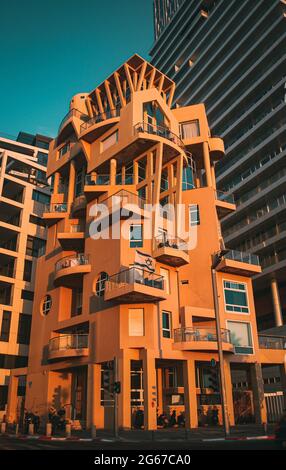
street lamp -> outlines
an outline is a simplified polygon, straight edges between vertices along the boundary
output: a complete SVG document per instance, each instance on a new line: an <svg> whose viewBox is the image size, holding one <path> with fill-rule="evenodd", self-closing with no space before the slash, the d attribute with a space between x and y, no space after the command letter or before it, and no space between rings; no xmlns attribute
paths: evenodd
<svg viewBox="0 0 286 470"><path fill-rule="evenodd" d="M228 411L227 407L226 392L225 381L224 364L224 360L222 342L220 322L220 317L218 295L216 275L216 269L222 259L229 250L221 250L212 256L212 264L211 268L212 282L214 302L215 316L216 328L216 332L218 348L219 363L220 377L220 391L222 407L222 411L223 421L225 436L228 436L230 432Z"/></svg>

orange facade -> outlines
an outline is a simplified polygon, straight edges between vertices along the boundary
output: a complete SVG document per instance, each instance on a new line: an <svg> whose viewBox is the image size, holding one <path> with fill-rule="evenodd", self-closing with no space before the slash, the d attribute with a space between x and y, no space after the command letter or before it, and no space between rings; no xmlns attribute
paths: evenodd
<svg viewBox="0 0 286 470"><path fill-rule="evenodd" d="M50 206L44 214L48 229L46 254L38 260L29 363L27 370L26 408L46 418L50 407L65 406L67 416L75 426L112 428L114 397L112 389L115 380L121 383L121 391L118 395L118 426L125 429L143 426L147 429L156 429L160 415L176 411L177 416L184 416L187 427L196 427L209 419L213 409L217 409L221 419L214 299L211 269L214 254L225 248L220 230L220 218L235 209L234 203L227 195L216 190L214 163L224 156L223 140L210 134L204 104L171 109L175 83L136 54L91 93L78 94L71 100L70 109L60 126L58 136L50 144L48 175L53 178L53 192ZM242 401L247 402L244 412L258 422L266 422L266 409L263 391L261 364L279 364L284 378L285 372L283 347L270 348L258 337L251 280L251 276L260 271L257 259L245 254L225 250L216 268L216 277L224 361L228 417L231 425L236 423ZM101 228L105 227L106 238L94 239L91 235L95 228L95 203L110 210L114 194L118 199L118 206L113 212L117 218L118 239L111 236L115 225L109 214L101 219ZM163 204L167 202L175 206L175 220L170 234L165 218L143 210L146 204ZM241 400L232 391L232 375L240 370L247 375L249 386ZM155 260L155 273L134 266L137 251L147 254ZM10 381L8 419L14 421L17 372ZM187 231L191 228L191 243L186 248L180 237L183 228ZM151 236L146 235L146 219L152 220ZM129 214L121 210L126 203L135 205ZM183 207L184 221L180 216L178 207Z"/></svg>

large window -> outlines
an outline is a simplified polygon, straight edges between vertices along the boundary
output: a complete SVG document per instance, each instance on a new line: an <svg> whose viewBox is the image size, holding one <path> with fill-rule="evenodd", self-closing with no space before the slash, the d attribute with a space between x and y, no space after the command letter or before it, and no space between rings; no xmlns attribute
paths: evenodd
<svg viewBox="0 0 286 470"><path fill-rule="evenodd" d="M31 315L25 314L20 314L19 318L18 331L17 339L17 343L20 344L28 345L30 340L31 321L32 319Z"/></svg>
<svg viewBox="0 0 286 470"><path fill-rule="evenodd" d="M164 338L171 338L172 336L172 324L171 313L166 311L163 311L162 314L162 333Z"/></svg>
<svg viewBox="0 0 286 470"><path fill-rule="evenodd" d="M97 296L102 297L104 296L105 288L106 281L108 280L108 274L105 272L101 272L98 277L96 283L96 292Z"/></svg>
<svg viewBox="0 0 286 470"><path fill-rule="evenodd" d="M136 225L130 225L130 248L134 248L143 247L143 226L140 224Z"/></svg>
<svg viewBox="0 0 286 470"><path fill-rule="evenodd" d="M46 244L45 240L28 235L27 239L26 250L26 255L34 257L38 257L42 255L45 249Z"/></svg>
<svg viewBox="0 0 286 470"><path fill-rule="evenodd" d="M144 336L144 309L142 308L134 308L130 309L129 310L129 336Z"/></svg>
<svg viewBox="0 0 286 470"><path fill-rule="evenodd" d="M8 311L3 311L2 320L1 330L0 335L0 341L7 342L9 342L10 331L11 319L12 312Z"/></svg>
<svg viewBox="0 0 286 470"><path fill-rule="evenodd" d="M41 203L44 204L48 205L50 202L50 196L46 194L36 190L33 190L32 197L33 200Z"/></svg>
<svg viewBox="0 0 286 470"><path fill-rule="evenodd" d="M181 124L181 137L184 139L191 139L200 135L199 121L197 120L193 120L191 121L185 122Z"/></svg>
<svg viewBox="0 0 286 470"><path fill-rule="evenodd" d="M253 345L252 338L251 327L250 323L244 322L228 321L227 324L228 328L230 331L230 336L232 344L235 346L235 352L239 354L253 354Z"/></svg>
<svg viewBox="0 0 286 470"><path fill-rule="evenodd" d="M190 222L190 226L195 226L200 224L200 217L199 210L199 206L195 204L193 204L189 206L189 212Z"/></svg>
<svg viewBox="0 0 286 470"><path fill-rule="evenodd" d="M224 280L224 288L225 310L227 311L237 313L249 313L246 284L229 281Z"/></svg>
<svg viewBox="0 0 286 470"><path fill-rule="evenodd" d="M114 145L118 142L118 130L117 130L109 136L103 140L101 142L101 152L103 152L109 148Z"/></svg>

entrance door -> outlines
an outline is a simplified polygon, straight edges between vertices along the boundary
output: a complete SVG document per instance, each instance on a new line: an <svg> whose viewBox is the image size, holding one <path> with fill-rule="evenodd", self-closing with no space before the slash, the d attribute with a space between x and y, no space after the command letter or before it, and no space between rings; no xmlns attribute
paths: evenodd
<svg viewBox="0 0 286 470"><path fill-rule="evenodd" d="M72 396L73 414L72 419L86 420L86 396L87 386L86 388L87 382L87 372L86 368L81 368L74 371L72 375Z"/></svg>

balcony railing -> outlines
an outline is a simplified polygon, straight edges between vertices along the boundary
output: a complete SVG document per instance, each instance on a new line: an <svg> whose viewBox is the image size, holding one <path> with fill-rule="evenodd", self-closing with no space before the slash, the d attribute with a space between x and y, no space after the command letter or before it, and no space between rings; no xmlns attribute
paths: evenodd
<svg viewBox="0 0 286 470"><path fill-rule="evenodd" d="M182 141L177 135L170 131L167 127L150 124L146 122L140 122L142 123L137 123L134 128L136 133L138 132L142 132L159 136L159 137L163 137L171 141L175 144L184 149L185 149L184 143Z"/></svg>
<svg viewBox="0 0 286 470"><path fill-rule="evenodd" d="M89 263L89 256L85 254L79 254L75 255L71 255L63 258L56 262L55 266L55 270L56 272L62 269L74 267L79 266L88 265Z"/></svg>
<svg viewBox="0 0 286 470"><path fill-rule="evenodd" d="M127 284L138 284L163 290L164 288L164 280L163 276L150 272L141 268L133 267L127 269L113 275L109 278L106 284L106 291L110 292L115 289L125 286Z"/></svg>
<svg viewBox="0 0 286 470"><path fill-rule="evenodd" d="M237 261L244 263L255 265L259 266L260 264L258 255L238 251L234 250L229 250L225 255L224 253L224 258L227 259Z"/></svg>
<svg viewBox="0 0 286 470"><path fill-rule="evenodd" d="M186 327L184 328L179 328L174 330L174 341L177 342L203 341L212 342L217 342L217 334L215 328L200 328ZM230 335L230 331L226 329L221 329L221 340L226 343L231 343Z"/></svg>
<svg viewBox="0 0 286 470"><path fill-rule="evenodd" d="M54 204L45 205L45 209L44 212L48 213L52 213L56 212L59 213L63 213L67 212L68 208L68 204L66 203L52 203Z"/></svg>
<svg viewBox="0 0 286 470"><path fill-rule="evenodd" d="M217 200L233 204L235 204L235 202L234 195L229 193L223 192L225 191L216 190L215 195Z"/></svg>
<svg viewBox="0 0 286 470"><path fill-rule="evenodd" d="M83 225L79 224L72 224L70 227L70 233L80 233L85 231L85 229Z"/></svg>
<svg viewBox="0 0 286 470"><path fill-rule="evenodd" d="M271 349L282 350L286 350L286 337L278 336L277 336L258 335L259 343L259 347L262 349Z"/></svg>
<svg viewBox="0 0 286 470"><path fill-rule="evenodd" d="M68 112L64 117L61 122L59 126L58 133L59 134L68 119L73 116L77 117L83 121L85 121L85 122L91 118L77 109L72 109L68 111Z"/></svg>
<svg viewBox="0 0 286 470"><path fill-rule="evenodd" d="M184 251L184 252L188 254L188 251L186 247L186 242L180 238L178 237L172 237L165 233L161 234L155 238L155 247L158 248L162 248L166 247L167 248L171 248Z"/></svg>
<svg viewBox="0 0 286 470"><path fill-rule="evenodd" d="M130 204L138 206L140 209L144 209L144 207L147 203L147 201L141 197L136 194L124 189L122 189L117 192L111 196L109 196L101 201L99 202L102 204L106 204L108 207L110 203L111 205L112 203L113 197L119 198L122 205L126 204Z"/></svg>
<svg viewBox="0 0 286 470"><path fill-rule="evenodd" d="M85 184L86 186L105 185L109 185L110 183L110 175L108 174L92 175L88 174L90 175L86 175L85 180Z"/></svg>
<svg viewBox="0 0 286 470"><path fill-rule="evenodd" d="M71 349L83 349L88 347L88 334L66 334L68 335L63 335L52 338L49 342L49 352L70 350Z"/></svg>
<svg viewBox="0 0 286 470"><path fill-rule="evenodd" d="M109 119L116 117L119 117L120 113L120 107L118 107L106 111L95 116L91 118L90 118L80 126L80 132L83 132L93 125L103 121Z"/></svg>

